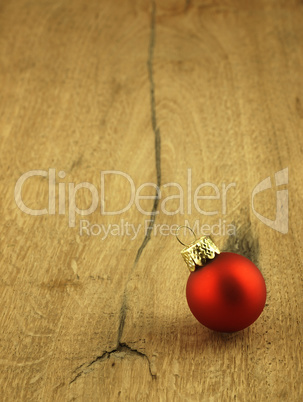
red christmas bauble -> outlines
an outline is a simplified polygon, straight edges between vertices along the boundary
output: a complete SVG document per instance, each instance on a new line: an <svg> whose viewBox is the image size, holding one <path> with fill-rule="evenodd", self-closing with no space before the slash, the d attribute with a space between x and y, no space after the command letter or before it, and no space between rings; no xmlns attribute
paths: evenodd
<svg viewBox="0 0 303 402"><path fill-rule="evenodd" d="M190 310L199 322L210 329L222 332L232 332L241 330L252 324L260 315L264 307L266 299L266 287L264 279L258 268L248 259L240 255L229 252L222 252L206 265L197 269L191 273L188 279L186 290L186 296Z"/></svg>

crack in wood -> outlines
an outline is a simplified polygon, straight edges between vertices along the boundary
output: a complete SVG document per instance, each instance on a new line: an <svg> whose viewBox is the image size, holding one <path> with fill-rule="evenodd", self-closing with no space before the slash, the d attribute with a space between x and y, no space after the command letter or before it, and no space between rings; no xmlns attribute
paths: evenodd
<svg viewBox="0 0 303 402"><path fill-rule="evenodd" d="M185 6L184 11L186 12L189 8L191 4L191 0L185 0Z"/></svg>
<svg viewBox="0 0 303 402"><path fill-rule="evenodd" d="M126 289L125 288L123 295L123 300L122 305L120 311L120 318L118 332L117 344L120 344L120 342L122 335L125 323L126 315L126 308L127 310L126 301L127 297L126 293ZM126 287L129 280L129 278L126 284L126 285Z"/></svg>
<svg viewBox="0 0 303 402"><path fill-rule="evenodd" d="M155 1L152 0L150 38L147 64L150 87L151 117L152 127L155 138L155 159L157 182L157 187L148 227L142 243L137 252L136 257L124 289L122 305L120 311L120 317L117 340L117 348L111 351L105 351L102 355L98 356L92 361L71 380L70 385L84 374L90 372L89 368L97 362L101 362L109 358L112 354L125 352L127 356L131 354L147 359L150 373L152 379L156 379L158 377L151 371L151 363L147 355L121 342L124 327L126 318L127 302L127 286L131 276L138 262L143 251L151 237L151 232L153 228L159 203L159 191L161 184L161 139L160 130L157 125L155 98L155 87L153 73L153 62L155 42L156 8Z"/></svg>
<svg viewBox="0 0 303 402"><path fill-rule="evenodd" d="M87 374L92 371L89 368L93 365L98 362L101 362L107 360L112 355L118 354L121 359L122 359L127 356L134 355L137 357L139 357L143 358L147 360L150 374L152 378L152 379L156 379L157 375L152 372L150 359L147 355L140 351L131 347L125 343L119 343L119 344L116 349L114 349L111 351L105 351L102 355L98 356L88 364L87 363L86 368L77 373L74 378L70 381L69 385L70 385L83 375ZM125 353L125 356L121 357L120 353Z"/></svg>
<svg viewBox="0 0 303 402"><path fill-rule="evenodd" d="M157 187L148 228L147 228L145 236L142 243L137 252L136 257L124 289L122 305L120 311L120 321L118 333L118 345L120 342L125 324L127 305L127 293L126 289L129 282L130 277L134 270L138 262L143 251L151 237L151 232L154 224L159 203L159 191L161 183L161 139L160 130L157 126L155 99L155 87L153 73L153 62L155 43L156 8L155 1L153 0L151 4L152 4L151 18L150 39L148 57L147 65L148 69L150 86L151 116L152 126L155 138L155 160L157 180Z"/></svg>
<svg viewBox="0 0 303 402"><path fill-rule="evenodd" d="M260 250L259 241L257 237L253 232L249 218L247 222L237 227L237 236L229 236L226 241L222 250L223 251L227 251L241 254L242 255L251 260L254 264L258 266Z"/></svg>

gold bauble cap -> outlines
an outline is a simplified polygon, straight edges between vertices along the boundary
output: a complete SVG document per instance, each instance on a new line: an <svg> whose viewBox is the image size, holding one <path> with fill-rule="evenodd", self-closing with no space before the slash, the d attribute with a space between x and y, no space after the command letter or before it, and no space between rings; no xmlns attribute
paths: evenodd
<svg viewBox="0 0 303 402"><path fill-rule="evenodd" d="M203 236L199 239L195 239L193 242L186 246L178 237L179 230L183 227L185 227L191 231L195 236L195 234L191 228L184 226L179 226L176 237L181 244L185 245L185 249L182 249L181 254L188 267L190 272L194 272L197 266L203 266L210 260L215 258L216 254L220 254L220 250L218 248L208 236Z"/></svg>

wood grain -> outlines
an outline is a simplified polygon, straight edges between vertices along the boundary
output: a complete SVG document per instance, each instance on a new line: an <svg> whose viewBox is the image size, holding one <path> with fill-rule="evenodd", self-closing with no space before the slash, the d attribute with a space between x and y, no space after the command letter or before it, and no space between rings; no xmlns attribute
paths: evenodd
<svg viewBox="0 0 303 402"><path fill-rule="evenodd" d="M127 1L45 1L13 0L0 5L0 94L1 188L0 281L1 295L0 390L1 400L40 401L148 401L300 401L302 397L302 211L303 47L303 4L299 1L242 1L232 0L209 2L203 0ZM219 247L241 253L257 263L265 278L268 290L266 307L258 320L249 328L234 334L217 334L200 325L191 314L186 303L185 290L188 272L179 252L180 248L173 235L167 235L167 227L189 223L216 225L220 221L237 229L234 237L223 231L212 237ZM288 167L289 183L280 187L289 193L288 233L280 233L261 222L253 213L251 199L253 188L269 176L273 187L256 197L255 208L264 216L275 220L276 196L275 173ZM98 191L98 208L87 216L76 215L75 227L70 224L68 183L76 184L90 182ZM146 215L136 205L117 215L102 215L101 205L112 211L122 209L131 195L128 180L120 175L107 176L103 205L101 201L100 173L105 171L120 171L130 176L137 190L143 183L155 183L161 188L161 199L155 198L155 187L144 188L141 193L153 197L139 202ZM50 191L56 190L56 211L39 216L30 216L19 209L14 199L15 183L25 172L41 169L48 175L29 178L21 189L24 202L31 209L47 208ZM222 198L198 201L200 208L217 214L204 216L194 205L194 190L202 183L214 183L222 193L222 185L235 184L227 193L226 212L222 206ZM109 235L80 233L80 224L83 220L114 230ZM184 190L184 211L169 215L162 207L173 213L181 206L177 197L162 205L163 198L178 194L177 189L166 185L177 182ZM90 191L78 190L76 202L79 209L89 208L92 201ZM59 214L59 182L65 186L65 212ZM137 234L117 233L123 222L140 228ZM56 170L56 184L49 187L49 169ZM190 171L192 189L187 191Z"/></svg>

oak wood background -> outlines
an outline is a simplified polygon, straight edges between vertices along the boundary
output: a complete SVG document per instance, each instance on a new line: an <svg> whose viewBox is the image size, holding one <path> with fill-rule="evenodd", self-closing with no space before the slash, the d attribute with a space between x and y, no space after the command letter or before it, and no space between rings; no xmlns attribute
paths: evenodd
<svg viewBox="0 0 303 402"><path fill-rule="evenodd" d="M302 204L303 54L303 1L178 0L152 1L144 0L54 0L12 0L0 2L0 74L1 208L0 399L4 401L259 401L302 401ZM233 334L219 334L204 328L192 316L186 303L185 289L188 272L179 252L181 247L172 235L161 235L159 225L183 224L186 221L214 224L220 219L237 226L236 236L219 235L212 238L223 249L234 250L252 259L262 271L268 287L267 304L261 316L249 329ZM237 184L228 194L227 211L225 216L218 200L205 201L203 208L218 211L217 216L203 216L194 207L189 214L186 191L184 214L168 215L161 211L161 202L150 199L140 202L149 214L143 215L134 205L121 215L101 216L100 207L88 217L76 216L76 227L68 227L68 213L31 216L21 212L14 201L14 188L19 177L32 169L56 169L56 187L58 203L58 183L92 183L100 191L100 171L119 170L129 175L137 187L146 182L159 183L165 197L177 193L164 185L176 181L186 190L188 169L192 171L192 189L205 182ZM289 232L283 235L260 222L251 210L251 192L259 182L285 168L289 171L289 215ZM129 236L80 236L79 225L83 218L94 224L110 225L125 222L144 226L152 211L160 211L149 223L153 229L147 237L142 229L133 241ZM31 208L47 208L49 190L48 177L34 177L23 184L23 201ZM123 208L129 196L129 186L125 178L117 176L109 180L105 199L108 210ZM275 219L276 187L259 195L255 206L266 218ZM78 208L87 208L92 202L88 191L80 190L77 197ZM170 212L178 209L179 201L175 199L166 204ZM57 176L61 169L67 175L63 180ZM155 194L150 187L145 194Z"/></svg>

